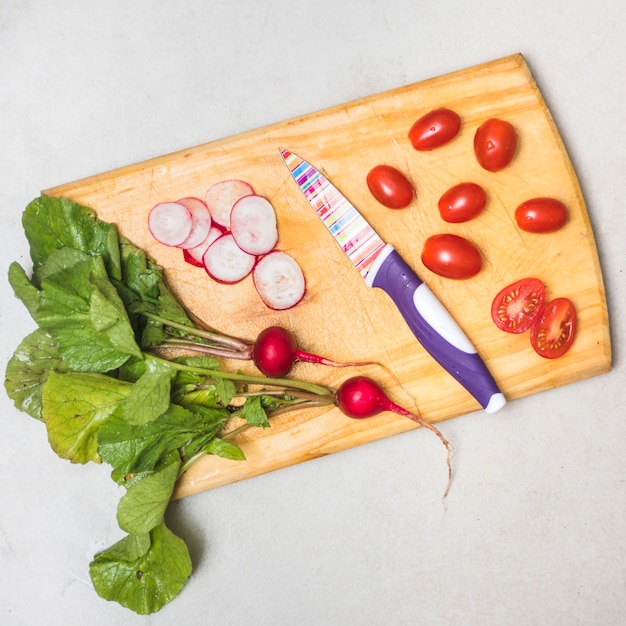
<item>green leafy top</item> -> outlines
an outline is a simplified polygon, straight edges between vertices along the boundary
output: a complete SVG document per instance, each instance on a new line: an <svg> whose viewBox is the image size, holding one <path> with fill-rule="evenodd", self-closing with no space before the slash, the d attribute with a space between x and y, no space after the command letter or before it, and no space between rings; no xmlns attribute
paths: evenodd
<svg viewBox="0 0 626 626"><path fill-rule="evenodd" d="M324 387L300 381L249 376L222 371L215 359L206 355L165 360L150 350L162 345L193 345L220 352L224 346L235 353L249 349L249 344L196 326L168 287L163 270L135 245L119 236L115 226L99 220L92 210L68 200L41 196L28 205L22 219L34 267L31 278L17 262L9 267L8 281L39 327L21 342L6 367L5 390L19 409L45 423L50 445L60 457L75 463L106 462L112 467L111 478L127 489L118 506L117 520L126 537L94 558L89 570L97 593L143 615L157 611L177 595L192 571L187 546L165 526L164 515L178 477L201 455L214 454L235 460L244 460L244 452L228 439L238 430L219 436L225 425L235 414L247 425L269 427L268 412L307 404L313 394L317 404L332 401L332 393ZM279 386L282 390L249 392L248 384ZM243 400L236 408L230 405L237 396Z"/></svg>

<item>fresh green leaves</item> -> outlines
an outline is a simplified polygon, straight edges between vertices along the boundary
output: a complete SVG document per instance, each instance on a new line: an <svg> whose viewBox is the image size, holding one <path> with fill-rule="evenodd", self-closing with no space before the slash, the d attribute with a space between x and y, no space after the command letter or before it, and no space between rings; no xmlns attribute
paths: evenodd
<svg viewBox="0 0 626 626"><path fill-rule="evenodd" d="M170 405L171 387L171 382L176 372L162 360L147 359L145 363L146 367L143 373L132 387L131 393L122 406L121 417L128 425L141 425L152 421L165 412Z"/></svg>
<svg viewBox="0 0 626 626"><path fill-rule="evenodd" d="M156 611L176 596L192 572L187 546L166 527L163 519L178 477L200 456L211 454L234 460L244 460L244 451L219 433L234 415L245 420L248 426L269 426L267 411L297 402L291 396L248 391L247 385L271 380L221 371L218 360L205 356L165 360L148 351L170 340L169 346L194 341L209 349L218 345L218 333L196 328L165 282L163 270L132 243L119 236L115 226L99 220L93 211L69 200L41 196L27 206L22 220L34 267L31 278L17 262L10 265L8 277L11 286L38 326L16 349L6 368L5 389L17 408L44 422L51 446L60 457L79 464L103 461L110 465L112 479L127 489L117 508L117 523L128 535L95 557L89 569L97 593L143 615ZM250 344L228 337L227 344L240 355ZM297 389L300 382L285 379L267 383ZM308 383L308 395L320 393L332 398L324 388Z"/></svg>
<svg viewBox="0 0 626 626"><path fill-rule="evenodd" d="M20 291L27 299L27 305L39 327L47 331L56 344L60 355L67 366L75 371L106 372L121 366L131 356L141 358L141 352L135 341L134 334L123 303L108 277L102 258L88 255L80 251L64 248L52 252L39 269L38 281L40 285L37 296L22 283Z"/></svg>
<svg viewBox="0 0 626 626"><path fill-rule="evenodd" d="M158 472L151 473L141 480L131 485L119 503L117 514L118 523L121 529L133 535L139 535L147 533L154 527L162 522L168 503L172 494L180 465L180 459L172 455L175 459Z"/></svg>
<svg viewBox="0 0 626 626"><path fill-rule="evenodd" d="M140 614L148 614L157 611L174 598L186 582L191 573L192 566L188 550L183 540L175 536L165 525L164 515L174 488L181 462L177 454L171 453L166 463L159 470L149 474L130 485L118 505L117 517L120 528L128 533L126 537L107 550L96 555L90 566L90 573L96 592L107 600L114 600Z"/></svg>
<svg viewBox="0 0 626 626"><path fill-rule="evenodd" d="M59 355L56 345L48 333L39 328L22 340L9 361L6 369L5 388L9 397L13 400L17 408L35 418L42 420L42 390L51 372L65 372L67 368Z"/></svg>
<svg viewBox="0 0 626 626"><path fill-rule="evenodd" d="M171 452L183 448L196 437L213 434L213 428L199 415L172 403L166 411L155 420L142 425L133 425L124 420L119 412L112 416L98 431L99 449L103 459L122 475L143 473L152 471L158 466L159 462ZM220 429L228 418L227 412L222 411L216 429Z"/></svg>
<svg viewBox="0 0 626 626"><path fill-rule="evenodd" d="M188 550L184 542L168 529L162 522L147 533L140 535L128 535L108 549L96 555L90 566L90 575L97 593L106 600L113 600L135 612L144 615L158 611L164 605L174 599L186 583L191 573L192 565Z"/></svg>
<svg viewBox="0 0 626 626"><path fill-rule="evenodd" d="M119 240L117 230L114 225L106 223L98 219L94 211L67 199L41 196L30 203L24 212L22 222L25 234L30 244L30 250L35 272L45 263L52 252L62 248L78 250L102 258L109 274L116 279L121 279L121 269Z"/></svg>
<svg viewBox="0 0 626 626"><path fill-rule="evenodd" d="M42 397L42 415L47 427L50 444L58 455L75 463L99 462L97 434L100 427L131 392L132 385L102 374L92 373L70 372L63 374L51 372L44 387Z"/></svg>

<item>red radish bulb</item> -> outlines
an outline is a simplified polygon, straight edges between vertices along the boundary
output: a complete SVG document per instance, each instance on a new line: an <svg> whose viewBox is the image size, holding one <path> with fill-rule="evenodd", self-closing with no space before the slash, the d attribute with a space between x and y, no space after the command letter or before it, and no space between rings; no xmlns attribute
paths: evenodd
<svg viewBox="0 0 626 626"><path fill-rule="evenodd" d="M211 214L212 220L218 224L226 228L230 228L230 215L233 205L241 198L254 193L253 189L249 183L241 180L225 180L214 184L209 188L204 199Z"/></svg>
<svg viewBox="0 0 626 626"><path fill-rule="evenodd" d="M186 197L176 201L187 208L191 214L192 218L192 226L189 236L178 246L183 249L190 249L195 247L202 243L207 238L211 225L212 219L209 211L205 203L200 199L193 197Z"/></svg>
<svg viewBox="0 0 626 626"><path fill-rule="evenodd" d="M262 255L271 251L277 243L278 237L276 215L273 207L269 200L262 196L252 194L241 198L233 205L230 216L230 229L238 246L247 253L255 255Z"/></svg>
<svg viewBox="0 0 626 626"><path fill-rule="evenodd" d="M337 367L373 365L373 362L362 362L340 363L300 349L295 338L291 332L281 326L272 326L263 330L257 337L252 350L252 359L259 370L268 377L283 377L290 371L296 361L305 362Z"/></svg>
<svg viewBox="0 0 626 626"><path fill-rule="evenodd" d="M232 234L226 233L215 240L208 248L203 257L203 264L208 274L217 281L225 283L234 283L238 282L247 276L252 270L256 260L255 256L250 255L239 248L233 238Z"/></svg>
<svg viewBox="0 0 626 626"><path fill-rule="evenodd" d="M350 418L361 419L372 417L384 411L389 411L407 417L431 431L439 438L447 450L448 484L444 494L444 498L448 492L452 477L452 471L450 459L451 453L451 448L450 444L439 430L419 416L396 404L388 398L382 388L373 380L364 376L355 376L345 381L336 392L335 397L336 404L343 413Z"/></svg>
<svg viewBox="0 0 626 626"><path fill-rule="evenodd" d="M178 246L184 242L189 236L192 230L193 222L192 214L187 207L180 203L174 202L165 202L155 205L151 210L148 217L148 227L150 232L155 239L166 246Z"/></svg>
<svg viewBox="0 0 626 626"><path fill-rule="evenodd" d="M305 291L305 279L300 267L294 258L282 251L273 251L260 259L254 268L253 277L256 290L264 303L270 308L277 310L284 310L294 306L303 298Z"/></svg>
<svg viewBox="0 0 626 626"><path fill-rule="evenodd" d="M274 377L283 377L290 371L296 359L296 354L298 350L297 342L291 333L282 327L277 326L273 326L265 329L259 334L254 344L252 351L252 358L255 364L260 371L267 376Z"/></svg>

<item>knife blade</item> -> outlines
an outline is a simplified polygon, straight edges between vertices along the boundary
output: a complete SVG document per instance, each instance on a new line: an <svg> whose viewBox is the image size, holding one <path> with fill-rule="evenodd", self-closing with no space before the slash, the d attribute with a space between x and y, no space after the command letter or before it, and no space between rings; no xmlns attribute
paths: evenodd
<svg viewBox="0 0 626 626"><path fill-rule="evenodd" d="M334 238L364 279L367 286L379 288L386 292L391 298L416 338L433 358L467 390L488 413L494 413L506 404L506 399L471 341L443 305L390 244L383 241L354 205L316 168L293 152L279 147L281 156L290 173L307 200Z"/></svg>

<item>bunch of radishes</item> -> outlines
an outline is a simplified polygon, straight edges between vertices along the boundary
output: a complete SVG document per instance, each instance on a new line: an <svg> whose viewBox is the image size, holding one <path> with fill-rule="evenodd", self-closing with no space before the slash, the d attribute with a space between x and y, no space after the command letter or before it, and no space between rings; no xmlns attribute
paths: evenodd
<svg viewBox="0 0 626 626"><path fill-rule="evenodd" d="M305 281L303 273L297 261L286 252L275 249L278 239L277 219L273 206L266 197L256 194L249 182L234 179L216 182L208 190L204 200L196 197L186 197L175 201L161 202L152 208L148 217L148 227L153 237L162 244L182 249L186 262L205 269L209 276L218 282L230 284L239 282L252 273L254 285L261 299L268 308L281 310L293 307L302 299L305 291Z"/></svg>

